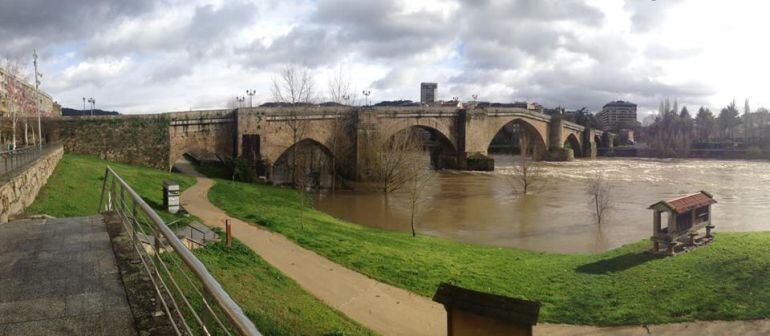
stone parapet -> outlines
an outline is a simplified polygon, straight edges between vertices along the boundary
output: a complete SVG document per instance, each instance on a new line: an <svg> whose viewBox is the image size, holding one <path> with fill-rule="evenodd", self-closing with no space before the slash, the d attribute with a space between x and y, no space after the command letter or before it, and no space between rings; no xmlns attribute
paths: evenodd
<svg viewBox="0 0 770 336"><path fill-rule="evenodd" d="M52 174L63 155L63 147L60 145L45 153L41 157L18 170L0 181L0 223L4 223L8 221L9 217L20 213L34 201L41 188L45 185L48 179Z"/></svg>

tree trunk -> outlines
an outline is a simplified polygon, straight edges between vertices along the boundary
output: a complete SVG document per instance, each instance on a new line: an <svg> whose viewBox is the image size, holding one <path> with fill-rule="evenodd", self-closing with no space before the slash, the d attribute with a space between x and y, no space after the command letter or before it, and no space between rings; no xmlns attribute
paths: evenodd
<svg viewBox="0 0 770 336"><path fill-rule="evenodd" d="M411 218L411 228L412 236L414 237L416 236L414 220L415 218L415 210L416 204L413 203L412 205Z"/></svg>

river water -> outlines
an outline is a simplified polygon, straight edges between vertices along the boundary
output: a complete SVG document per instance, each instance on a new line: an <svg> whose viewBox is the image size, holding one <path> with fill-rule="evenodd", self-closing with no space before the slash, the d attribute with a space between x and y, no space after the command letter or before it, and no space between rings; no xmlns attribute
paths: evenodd
<svg viewBox="0 0 770 336"><path fill-rule="evenodd" d="M542 182L534 192L526 195L515 194L504 176L512 174L514 160L509 156L495 156L496 172L440 171L432 181L416 225L418 233L484 245L521 248L526 250L571 253L589 253L602 251L650 237L652 230L652 211L646 208L659 200L704 190L712 193L719 203L712 207L712 221L717 231L770 231L770 162L744 161L649 159L602 159L543 164ZM320 194L315 202L318 209L340 218L364 225L392 230L409 231L409 208L404 194L389 195L387 199L379 193L350 191ZM586 192L589 182L597 173L602 175L611 187L613 209L599 227L593 217Z"/></svg>

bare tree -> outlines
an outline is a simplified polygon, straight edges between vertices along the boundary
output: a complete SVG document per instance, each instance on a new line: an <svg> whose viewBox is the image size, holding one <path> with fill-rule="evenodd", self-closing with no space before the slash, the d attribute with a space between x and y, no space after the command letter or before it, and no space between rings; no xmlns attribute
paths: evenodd
<svg viewBox="0 0 770 336"><path fill-rule="evenodd" d="M341 165L345 165L345 161L349 158L350 151L353 145L350 140L349 134L352 120L349 115L338 115L332 121L332 127L329 142L329 148L331 152L331 168L332 180L331 187L333 192L336 188L338 171L337 167ZM355 95L351 92L350 75L344 72L341 65L337 71L330 79L328 83L328 95L332 102L345 105L351 105L355 99Z"/></svg>
<svg viewBox="0 0 770 336"><path fill-rule="evenodd" d="M329 139L329 149L331 152L331 156L330 171L332 176L331 187L332 191L336 191L337 178L339 171L338 167L343 167L348 165L354 145L350 133L353 126L353 118L349 115L338 115L332 121L330 138Z"/></svg>
<svg viewBox="0 0 770 336"><path fill-rule="evenodd" d="M23 68L19 63L12 60L6 59L0 65L4 70L6 74L3 86L6 93L9 106L9 110L11 114L12 130L12 149L16 149L17 145L17 124L20 114L27 114L23 111L27 105L27 96L24 91L24 83L25 77L23 74Z"/></svg>
<svg viewBox="0 0 770 336"><path fill-rule="evenodd" d="M542 167L534 162L531 157L534 153L534 149L530 149L530 136L525 132L521 132L518 137L520 153L518 162L514 165L512 174L505 176L508 182L516 193L527 194L543 182L542 173Z"/></svg>
<svg viewBox="0 0 770 336"><path fill-rule="evenodd" d="M590 206L597 224L601 225L606 216L613 208L612 190L610 185L606 179L598 172L596 172L593 178L590 179L586 192L589 197L589 206Z"/></svg>
<svg viewBox="0 0 770 336"><path fill-rule="evenodd" d="M300 207L299 212L300 229L304 229L304 214L309 204L312 204L309 192L314 184L312 164L313 162L312 151L307 148L300 148L302 149L297 149L291 154L294 156L293 163L297 165L292 168L293 187L297 190L298 199ZM294 147L299 147L297 143Z"/></svg>
<svg viewBox="0 0 770 336"><path fill-rule="evenodd" d="M392 137L386 138L387 132L376 132L371 141L372 150L367 150L368 157L367 162L368 166L366 170L370 176L366 177L379 183L379 189L384 193L391 193L399 190L410 181L413 168L414 161L419 158L419 154L422 148L420 141L409 129L395 133Z"/></svg>
<svg viewBox="0 0 770 336"><path fill-rule="evenodd" d="M308 128L308 122L303 117L304 113L304 109L314 102L315 98L315 94L314 90L315 84L309 69L291 65L287 65L280 71L279 76L273 78L273 84L272 93L274 102L283 103L289 105L286 122L292 134L292 140L291 183L296 186L298 177L297 173L299 166L297 144L304 138Z"/></svg>
<svg viewBox="0 0 770 336"><path fill-rule="evenodd" d="M339 66L337 70L330 78L328 84L328 93L330 101L340 104L352 106L355 105L355 101L357 97L354 89L351 88L351 81L349 73L345 71L342 66Z"/></svg>
<svg viewBox="0 0 770 336"><path fill-rule="evenodd" d="M275 102L293 104L307 104L315 102L315 83L309 69L292 65L286 65L280 72L278 77L273 78L272 96Z"/></svg>
<svg viewBox="0 0 770 336"><path fill-rule="evenodd" d="M407 185L408 199L408 203L410 210L410 221L412 236L416 236L415 223L416 217L420 214L422 207L426 200L426 195L425 191L436 174L428 167L413 164ZM413 162L419 162L417 159Z"/></svg>

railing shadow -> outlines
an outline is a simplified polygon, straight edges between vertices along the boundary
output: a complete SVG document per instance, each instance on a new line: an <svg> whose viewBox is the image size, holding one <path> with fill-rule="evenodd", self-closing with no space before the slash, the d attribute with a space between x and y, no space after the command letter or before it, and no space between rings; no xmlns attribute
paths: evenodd
<svg viewBox="0 0 770 336"><path fill-rule="evenodd" d="M645 252L638 252L634 253L629 253L578 266L576 269L577 272L591 274L605 274L619 272L638 266L649 261L662 258L663 256L653 254Z"/></svg>

